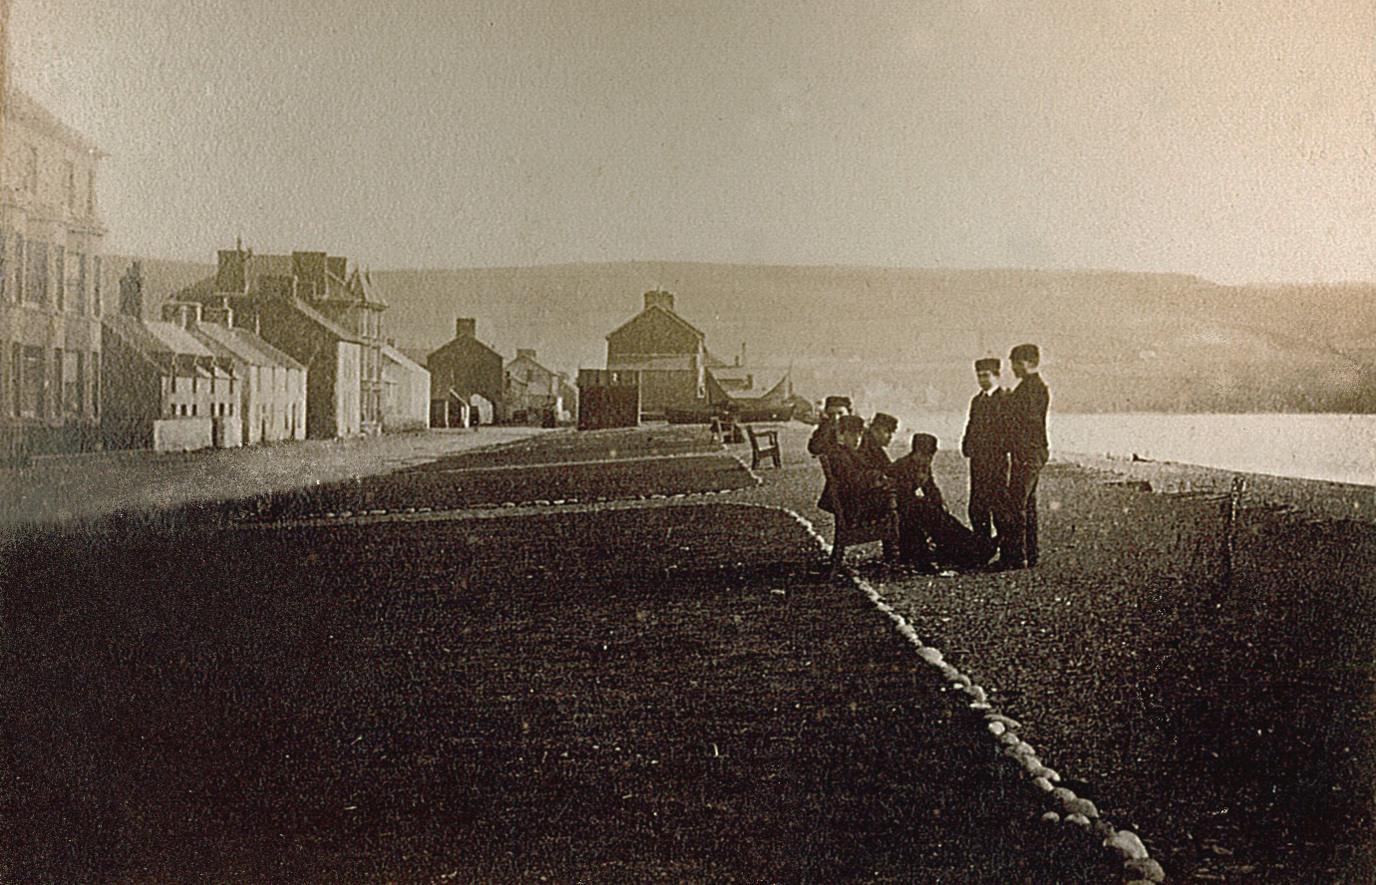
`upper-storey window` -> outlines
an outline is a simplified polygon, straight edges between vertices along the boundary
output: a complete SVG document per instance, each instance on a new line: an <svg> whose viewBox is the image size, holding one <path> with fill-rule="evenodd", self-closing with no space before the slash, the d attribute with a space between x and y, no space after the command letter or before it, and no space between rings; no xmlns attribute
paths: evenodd
<svg viewBox="0 0 1376 885"><path fill-rule="evenodd" d="M75 166L73 162L69 161L64 161L63 173L64 177L65 203L68 209L75 211L77 206L76 175Z"/></svg>
<svg viewBox="0 0 1376 885"><path fill-rule="evenodd" d="M87 173L86 206L86 213L89 217L95 214L95 171L91 168Z"/></svg>
<svg viewBox="0 0 1376 885"><path fill-rule="evenodd" d="M24 182L24 188L28 193L36 195L38 190L39 167L38 158L38 149L34 146L27 146L25 159Z"/></svg>

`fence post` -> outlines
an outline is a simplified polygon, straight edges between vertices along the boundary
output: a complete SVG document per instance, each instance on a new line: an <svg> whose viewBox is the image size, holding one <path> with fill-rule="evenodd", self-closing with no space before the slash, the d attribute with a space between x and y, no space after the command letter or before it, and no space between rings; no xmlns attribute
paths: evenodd
<svg viewBox="0 0 1376 885"><path fill-rule="evenodd" d="M1236 476L1232 479L1229 493L1225 502L1224 551L1224 564L1222 582L1222 589L1227 590L1231 588L1234 574L1236 547L1236 529L1241 500L1247 486L1246 477Z"/></svg>

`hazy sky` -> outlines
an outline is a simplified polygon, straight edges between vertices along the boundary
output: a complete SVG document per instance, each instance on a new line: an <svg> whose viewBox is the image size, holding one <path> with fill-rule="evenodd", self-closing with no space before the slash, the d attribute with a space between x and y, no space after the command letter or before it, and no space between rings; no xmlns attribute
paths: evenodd
<svg viewBox="0 0 1376 885"><path fill-rule="evenodd" d="M381 267L463 266L636 259L939 266L1100 267L1191 272L1222 281L1376 279L1376 9L1371 0L941 2L554 0L548 2L429 0L12 0L12 51L16 81L107 150L101 193L114 251L205 260L240 234L260 251L319 247Z"/></svg>

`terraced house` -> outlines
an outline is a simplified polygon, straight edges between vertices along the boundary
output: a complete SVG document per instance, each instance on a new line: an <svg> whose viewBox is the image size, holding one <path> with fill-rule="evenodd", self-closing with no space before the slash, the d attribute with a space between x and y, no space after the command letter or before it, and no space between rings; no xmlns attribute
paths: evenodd
<svg viewBox="0 0 1376 885"><path fill-rule="evenodd" d="M84 451L100 445L101 259L106 229L99 216L96 192L100 149L21 91L10 87L5 94L3 155L0 159L0 462L20 461L33 454Z"/></svg>

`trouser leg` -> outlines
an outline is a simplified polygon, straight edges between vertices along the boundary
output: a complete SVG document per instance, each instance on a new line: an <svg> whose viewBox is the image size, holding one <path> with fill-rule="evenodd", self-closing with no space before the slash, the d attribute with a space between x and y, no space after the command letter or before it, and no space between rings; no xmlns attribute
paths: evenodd
<svg viewBox="0 0 1376 885"><path fill-rule="evenodd" d="M1007 484L1007 464L985 463L972 460L970 466L970 490L967 513L971 530L986 541L991 537L996 511Z"/></svg>
<svg viewBox="0 0 1376 885"><path fill-rule="evenodd" d="M1042 462L1015 460L1011 463L1006 493L1001 511L1003 515L1002 523L999 527L1000 539L1000 556L1003 561L1017 563L1034 562L1037 554L1036 521L1036 491Z"/></svg>

